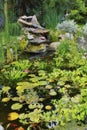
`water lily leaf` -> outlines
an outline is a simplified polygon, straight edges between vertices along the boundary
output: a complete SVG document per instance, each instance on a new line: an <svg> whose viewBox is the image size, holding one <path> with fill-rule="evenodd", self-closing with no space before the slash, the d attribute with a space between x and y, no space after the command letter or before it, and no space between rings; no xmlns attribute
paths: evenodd
<svg viewBox="0 0 87 130"><path fill-rule="evenodd" d="M18 101L19 99L19 97L13 97L12 100L14 101Z"/></svg>
<svg viewBox="0 0 87 130"><path fill-rule="evenodd" d="M36 76L34 74L30 74L27 76L34 77Z"/></svg>
<svg viewBox="0 0 87 130"><path fill-rule="evenodd" d="M38 73L39 76L46 76L46 72L43 70L39 70Z"/></svg>
<svg viewBox="0 0 87 130"><path fill-rule="evenodd" d="M66 83L62 81L60 81L56 83L58 84L56 85L62 86Z"/></svg>
<svg viewBox="0 0 87 130"><path fill-rule="evenodd" d="M36 104L31 104L27 107L29 107L29 109L32 109L36 108Z"/></svg>
<svg viewBox="0 0 87 130"><path fill-rule="evenodd" d="M35 104L30 104L29 107L29 109L33 109L37 108L42 109L43 105L44 104L37 103L33 103Z"/></svg>
<svg viewBox="0 0 87 130"><path fill-rule="evenodd" d="M11 99L8 97L6 97L2 99L2 102L7 102Z"/></svg>
<svg viewBox="0 0 87 130"><path fill-rule="evenodd" d="M44 88L48 89L52 89L54 87L52 85L48 85Z"/></svg>
<svg viewBox="0 0 87 130"><path fill-rule="evenodd" d="M51 96L54 96L58 94L53 90L55 89L51 89L49 93Z"/></svg>
<svg viewBox="0 0 87 130"><path fill-rule="evenodd" d="M20 86L29 86L29 82L18 82L17 85Z"/></svg>
<svg viewBox="0 0 87 130"><path fill-rule="evenodd" d="M19 114L15 112L12 112L8 114L8 120L12 121L18 119L19 115Z"/></svg>
<svg viewBox="0 0 87 130"><path fill-rule="evenodd" d="M11 108L13 110L18 110L22 108L22 104L18 103L16 103L12 105Z"/></svg>
<svg viewBox="0 0 87 130"><path fill-rule="evenodd" d="M48 105L46 105L45 108L47 110L51 110L52 108L52 106Z"/></svg>
<svg viewBox="0 0 87 130"><path fill-rule="evenodd" d="M39 81L39 85L47 85L49 83L46 81Z"/></svg>
<svg viewBox="0 0 87 130"><path fill-rule="evenodd" d="M71 88L71 85L67 84L63 87L67 88Z"/></svg>
<svg viewBox="0 0 87 130"><path fill-rule="evenodd" d="M40 109L35 109L34 111L29 113L29 117L32 122L39 123L40 119L40 115L41 111Z"/></svg>
<svg viewBox="0 0 87 130"><path fill-rule="evenodd" d="M44 101L46 99L44 98L39 98L39 101Z"/></svg>
<svg viewBox="0 0 87 130"><path fill-rule="evenodd" d="M49 83L56 81L54 79L48 78L47 77L48 82L51 82Z"/></svg>
<svg viewBox="0 0 87 130"><path fill-rule="evenodd" d="M39 79L39 77L34 77L29 79L31 80L29 81L33 82L37 82Z"/></svg>
<svg viewBox="0 0 87 130"><path fill-rule="evenodd" d="M27 114L23 113L22 113L20 114L19 115L19 119L21 119L22 120L27 118L28 117Z"/></svg>
<svg viewBox="0 0 87 130"><path fill-rule="evenodd" d="M3 86L2 90L5 94L6 93L11 89L9 86Z"/></svg>
<svg viewBox="0 0 87 130"><path fill-rule="evenodd" d="M28 82L18 82L17 85L22 87L17 88L17 90L24 89L22 90L27 89L29 88L30 89L34 87L32 83Z"/></svg>

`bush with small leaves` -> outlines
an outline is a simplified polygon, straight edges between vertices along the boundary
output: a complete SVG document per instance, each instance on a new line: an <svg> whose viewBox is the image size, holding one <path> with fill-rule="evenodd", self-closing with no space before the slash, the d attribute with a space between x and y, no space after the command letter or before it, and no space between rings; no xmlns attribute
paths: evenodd
<svg viewBox="0 0 87 130"><path fill-rule="evenodd" d="M61 23L58 23L56 28L62 31L70 33L74 33L77 32L78 28L78 27L75 21L73 20L66 20Z"/></svg>

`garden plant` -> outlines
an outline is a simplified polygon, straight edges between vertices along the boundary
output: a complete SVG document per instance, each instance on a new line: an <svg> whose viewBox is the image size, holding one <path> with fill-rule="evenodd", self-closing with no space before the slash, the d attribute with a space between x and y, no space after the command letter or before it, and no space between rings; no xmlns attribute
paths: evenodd
<svg viewBox="0 0 87 130"><path fill-rule="evenodd" d="M0 54L1 52L0 59L0 117L2 116L2 119L0 118L0 123L4 130L68 130L68 129L72 130L76 129L86 130L87 128L87 67L87 52L86 48L87 24L84 18L87 12L87 7L86 9L87 2L82 0L78 1L78 0L75 1L63 0L61 2L50 0L49 1L45 0L38 2L36 7L36 4L34 9L33 7L36 1L30 1L30 5L33 5L29 8L27 7L28 1L24 2L24 9L22 5L23 1L10 1L6 0L1 2L3 6L0 5L0 8L3 8L3 14L5 18L5 23L4 28L1 29L0 35L1 39L0 40ZM15 19L20 16L20 14L24 12L29 15L33 15L31 14L35 12L40 20L40 11L43 12L43 18L40 22L43 24L44 21L48 30L49 28L49 38L50 42L56 42L60 43L56 49L56 50L49 53L39 55L39 56L35 54L35 58L30 56L34 54L25 53L28 43L28 36L23 32L22 27ZM67 12L67 7L70 14L67 18L64 16L65 8ZM84 48L79 47L78 38L84 39L80 43ZM16 10L16 13L13 13L15 9L20 2L20 7ZM33 10L29 13L28 11L33 8ZM58 9L57 4L60 4L59 8ZM62 16L65 17L62 22ZM40 4L40 9L38 9L37 8ZM9 9L13 7L13 11ZM77 13L79 17L75 17ZM52 17L49 12L52 12ZM48 50L50 52L49 47ZM10 14L10 16L7 15ZM14 16L11 15L14 14Z"/></svg>

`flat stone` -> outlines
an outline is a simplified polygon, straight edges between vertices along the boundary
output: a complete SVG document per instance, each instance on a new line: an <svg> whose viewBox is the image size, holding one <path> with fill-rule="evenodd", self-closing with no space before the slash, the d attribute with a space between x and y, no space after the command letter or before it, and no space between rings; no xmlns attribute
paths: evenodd
<svg viewBox="0 0 87 130"><path fill-rule="evenodd" d="M41 53L45 52L47 48L45 44L41 44L41 45L34 46L36 45L32 45L28 47L27 47L25 51L31 53Z"/></svg>
<svg viewBox="0 0 87 130"><path fill-rule="evenodd" d="M32 26L36 28L41 28L42 29L44 27L41 27L36 17L36 15L32 15L34 16L21 16L18 20L18 22L24 26L32 27Z"/></svg>
<svg viewBox="0 0 87 130"><path fill-rule="evenodd" d="M38 44L47 43L49 41L43 36L39 37L37 37L33 39L30 39L29 42L34 44Z"/></svg>
<svg viewBox="0 0 87 130"><path fill-rule="evenodd" d="M45 29L33 28L25 28L25 30L30 32L34 34L48 34L49 32L49 30Z"/></svg>

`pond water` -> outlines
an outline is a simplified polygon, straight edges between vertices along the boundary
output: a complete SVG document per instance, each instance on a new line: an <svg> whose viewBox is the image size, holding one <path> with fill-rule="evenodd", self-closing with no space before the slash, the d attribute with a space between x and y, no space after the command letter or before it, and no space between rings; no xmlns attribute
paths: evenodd
<svg viewBox="0 0 87 130"><path fill-rule="evenodd" d="M27 127L22 125L22 124L17 121L19 120L9 121L8 118L8 113L12 112L12 111L10 108L10 103L6 104L4 103L0 103L0 123L2 124L5 129L6 130L21 130L23 129L16 129L16 126L19 126L17 127L21 126L25 129L24 130L27 130ZM64 127L56 126L58 127L51 129L47 128L45 129L46 128L41 128L41 130L87 130L87 125L85 124L81 125L77 125L76 122L70 122L72 123L67 123ZM38 130L37 127L35 130ZM32 129L30 130L34 130L35 129ZM17 112L15 111L14 111L13 112Z"/></svg>

